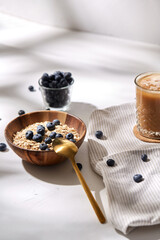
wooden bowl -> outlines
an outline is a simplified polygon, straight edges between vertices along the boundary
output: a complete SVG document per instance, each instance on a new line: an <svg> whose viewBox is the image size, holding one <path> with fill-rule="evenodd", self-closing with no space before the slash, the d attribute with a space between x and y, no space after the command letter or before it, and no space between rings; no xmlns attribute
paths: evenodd
<svg viewBox="0 0 160 240"><path fill-rule="evenodd" d="M79 133L80 137L80 139L75 143L77 146L79 148L83 142L84 138L86 134L86 127L83 121L77 117L69 114L65 112L57 111L35 111L37 112L33 112L22 115L18 117L13 120L6 126L5 131L5 137L8 144L17 155L24 160L25 160L33 164L40 165L50 165L55 164L61 162L65 160L65 158L63 157L58 156L53 150L47 151L28 150L28 149L21 148L13 144L13 136L16 132L21 130L28 126L29 125L37 122L52 121L54 120L52 119L59 119L62 124L66 124L70 127L72 127Z"/></svg>

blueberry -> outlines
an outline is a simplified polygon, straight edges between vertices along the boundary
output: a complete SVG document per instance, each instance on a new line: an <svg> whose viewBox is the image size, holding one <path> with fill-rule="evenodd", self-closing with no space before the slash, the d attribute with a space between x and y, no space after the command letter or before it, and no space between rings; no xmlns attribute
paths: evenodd
<svg viewBox="0 0 160 240"><path fill-rule="evenodd" d="M57 87L57 83L54 79L51 83L51 88L56 88Z"/></svg>
<svg viewBox="0 0 160 240"><path fill-rule="evenodd" d="M65 138L69 140L74 138L74 135L71 133L68 133L68 135L67 133L65 137L67 137Z"/></svg>
<svg viewBox="0 0 160 240"><path fill-rule="evenodd" d="M56 75L61 75L59 76L63 77L63 73L61 71L57 71L53 73Z"/></svg>
<svg viewBox="0 0 160 240"><path fill-rule="evenodd" d="M33 135L32 141L33 140L37 142L41 142L42 140L42 135L40 134L37 134Z"/></svg>
<svg viewBox="0 0 160 240"><path fill-rule="evenodd" d="M60 83L60 88L68 86L68 83L66 79L64 78L61 79L59 85Z"/></svg>
<svg viewBox="0 0 160 240"><path fill-rule="evenodd" d="M72 142L75 143L77 141L74 139L68 139Z"/></svg>
<svg viewBox="0 0 160 240"><path fill-rule="evenodd" d="M81 171L82 167L82 164L81 163L77 163L77 165L80 171Z"/></svg>
<svg viewBox="0 0 160 240"><path fill-rule="evenodd" d="M27 137L25 138L31 140L33 136L33 131L28 130L25 135Z"/></svg>
<svg viewBox="0 0 160 240"><path fill-rule="evenodd" d="M63 77L64 75L65 80L66 79L72 78L71 77L72 74L69 72L64 72Z"/></svg>
<svg viewBox="0 0 160 240"><path fill-rule="evenodd" d="M142 154L141 157L141 158L145 163L148 159L148 158L146 154Z"/></svg>
<svg viewBox="0 0 160 240"><path fill-rule="evenodd" d="M114 166L115 165L115 161L112 159L108 159L106 162L108 166Z"/></svg>
<svg viewBox="0 0 160 240"><path fill-rule="evenodd" d="M133 177L134 181L138 183L142 181L143 179L142 175L140 174L135 174Z"/></svg>
<svg viewBox="0 0 160 240"><path fill-rule="evenodd" d="M28 87L29 91L33 92L34 90L34 85L33 87L32 85Z"/></svg>
<svg viewBox="0 0 160 240"><path fill-rule="evenodd" d="M67 81L69 85L73 84L74 80L73 78L68 78Z"/></svg>
<svg viewBox="0 0 160 240"><path fill-rule="evenodd" d="M59 133L57 133L55 137L56 138L63 138L63 135Z"/></svg>
<svg viewBox="0 0 160 240"><path fill-rule="evenodd" d="M38 125L37 128L37 133L42 135L43 136L45 132L45 127L42 125Z"/></svg>
<svg viewBox="0 0 160 240"><path fill-rule="evenodd" d="M103 136L103 132L99 130L97 132L96 130L95 136L99 139L101 139Z"/></svg>
<svg viewBox="0 0 160 240"><path fill-rule="evenodd" d="M48 138L44 138L46 139L44 140L46 144L50 144L52 141L53 140L49 137L46 137Z"/></svg>
<svg viewBox="0 0 160 240"><path fill-rule="evenodd" d="M43 143L39 145L39 148L42 150L46 150L48 147L49 146L45 143Z"/></svg>
<svg viewBox="0 0 160 240"><path fill-rule="evenodd" d="M55 126L58 125L60 125L60 121L58 119L54 119L52 122Z"/></svg>
<svg viewBox="0 0 160 240"><path fill-rule="evenodd" d="M49 136L52 140L53 139L56 137L56 132L51 132Z"/></svg>
<svg viewBox="0 0 160 240"><path fill-rule="evenodd" d="M51 74L49 77L49 80L52 80L50 81L55 80L55 74Z"/></svg>
<svg viewBox="0 0 160 240"><path fill-rule="evenodd" d="M50 110L50 108L46 108L46 110Z"/></svg>
<svg viewBox="0 0 160 240"><path fill-rule="evenodd" d="M55 75L55 79L58 83L61 79L63 77L58 74Z"/></svg>
<svg viewBox="0 0 160 240"><path fill-rule="evenodd" d="M51 131L55 129L55 125L51 122L48 122L46 125L49 131L50 130Z"/></svg>
<svg viewBox="0 0 160 240"><path fill-rule="evenodd" d="M48 73L44 73L41 78L43 80L49 80L49 76Z"/></svg>
<svg viewBox="0 0 160 240"><path fill-rule="evenodd" d="M42 80L42 86L47 87L49 87L49 82L45 80Z"/></svg>
<svg viewBox="0 0 160 240"><path fill-rule="evenodd" d="M0 143L0 151L5 151L7 147L8 146L4 143Z"/></svg>
<svg viewBox="0 0 160 240"><path fill-rule="evenodd" d="M20 110L19 109L18 114L21 115L25 114L25 111L24 110Z"/></svg>

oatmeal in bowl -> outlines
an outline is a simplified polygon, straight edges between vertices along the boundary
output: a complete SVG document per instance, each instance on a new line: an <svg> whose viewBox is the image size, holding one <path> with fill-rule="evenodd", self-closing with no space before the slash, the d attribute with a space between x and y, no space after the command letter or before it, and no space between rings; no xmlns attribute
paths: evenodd
<svg viewBox="0 0 160 240"><path fill-rule="evenodd" d="M51 122L47 121L43 122L37 122L28 126L20 131L15 133L14 137L13 138L13 144L14 144L19 147L31 150L53 150L52 143L55 138L65 138L73 142L74 142L78 141L79 137L79 135L77 131L72 127L70 127L66 124L62 124L57 118L56 121L59 124L54 124L55 119Z"/></svg>
<svg viewBox="0 0 160 240"><path fill-rule="evenodd" d="M16 154L23 159L33 164L42 165L50 165L55 164L61 162L66 159L57 155L54 151L52 147L52 143L55 138L64 138L69 140L75 143L78 148L80 147L84 140L86 132L86 128L85 124L82 120L77 117L65 112L57 111L36 111L38 112L33 112L22 115L11 121L6 127L5 132L5 136L7 141L9 145Z"/></svg>

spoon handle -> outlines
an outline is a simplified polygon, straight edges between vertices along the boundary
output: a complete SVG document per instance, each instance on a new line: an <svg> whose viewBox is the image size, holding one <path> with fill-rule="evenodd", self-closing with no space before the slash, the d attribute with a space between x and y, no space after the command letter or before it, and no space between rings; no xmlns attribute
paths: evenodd
<svg viewBox="0 0 160 240"><path fill-rule="evenodd" d="M93 196L89 188L80 171L76 163L75 162L74 158L72 159L70 159L72 163L72 165L76 173L79 180L85 191L92 206L98 218L101 223L105 223L106 221L106 220L102 212Z"/></svg>

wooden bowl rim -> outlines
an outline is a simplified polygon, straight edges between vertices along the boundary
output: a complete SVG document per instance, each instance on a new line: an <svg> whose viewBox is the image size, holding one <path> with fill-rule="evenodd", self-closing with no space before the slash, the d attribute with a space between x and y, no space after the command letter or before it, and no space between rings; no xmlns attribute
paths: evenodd
<svg viewBox="0 0 160 240"><path fill-rule="evenodd" d="M69 113L61 111L51 110L40 110L38 111L37 111L26 113L15 118L9 122L5 128L5 137L9 143L18 149L30 152L39 153L41 152L42 154L45 153L56 152L53 150L48 151L44 150L34 150L22 148L16 145L11 141L8 139L7 134L7 129L9 125L10 124L19 118L23 117L23 116L32 114L37 113L44 113L42 112L47 113L54 112L62 114L66 114L74 118L75 118L81 122L84 126L84 130L81 137L76 143L77 143L82 139L85 137L86 133L86 126L84 122L78 117Z"/></svg>

